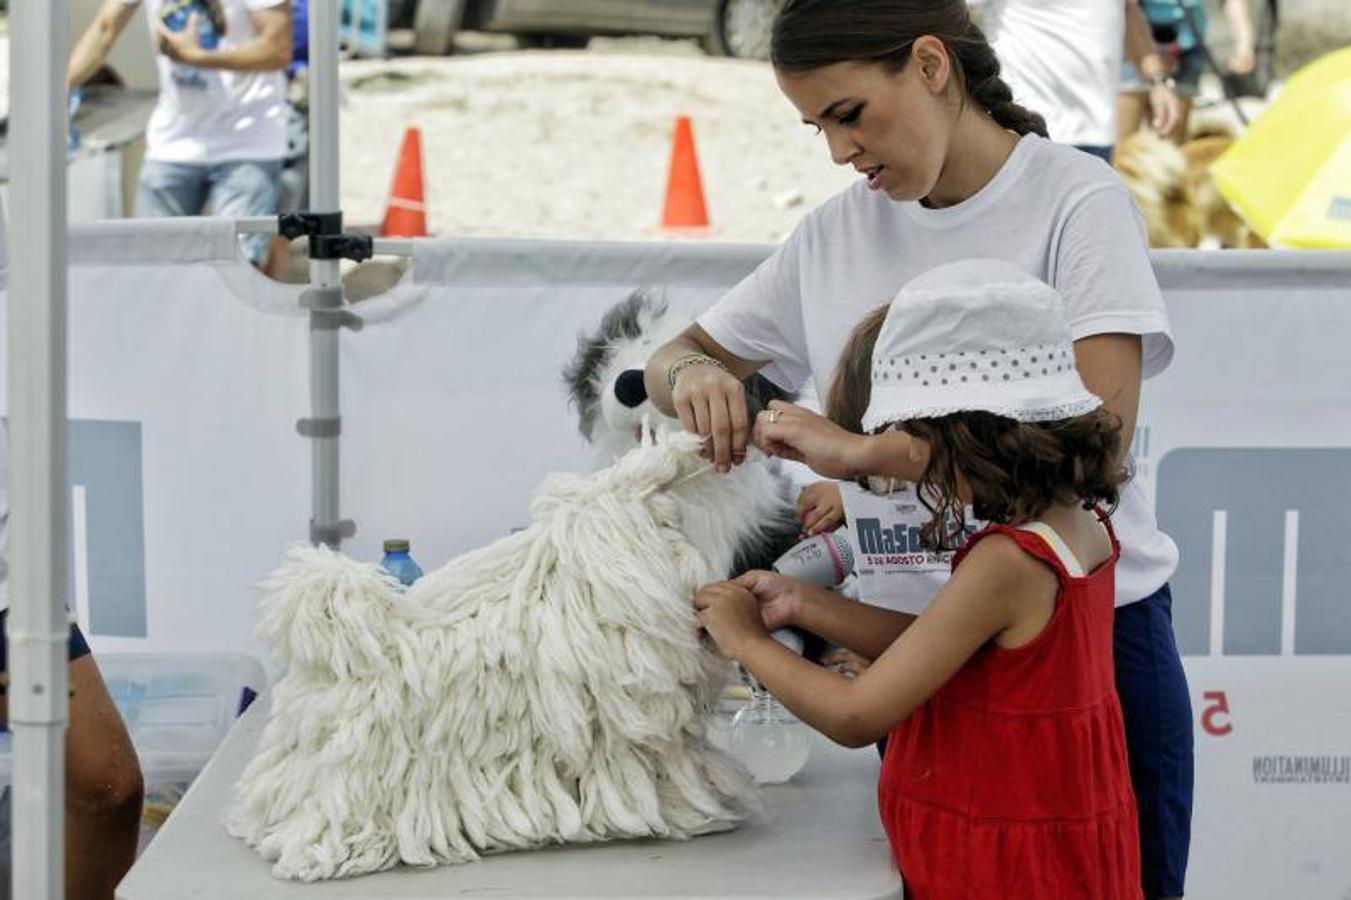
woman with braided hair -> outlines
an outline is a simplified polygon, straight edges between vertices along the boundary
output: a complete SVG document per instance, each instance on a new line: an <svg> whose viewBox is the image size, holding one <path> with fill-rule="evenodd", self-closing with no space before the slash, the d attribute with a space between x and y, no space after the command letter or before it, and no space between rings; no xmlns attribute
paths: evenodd
<svg viewBox="0 0 1351 900"><path fill-rule="evenodd" d="M1148 259L1144 225L1124 185L1103 160L1046 139L1043 117L1015 103L990 45L961 0L786 0L774 28L771 57L780 88L807 125L822 134L834 163L855 168L861 179L808 214L778 250L687 330L649 358L645 381L653 403L708 440L708 454L723 472L741 461L753 437L762 450L806 460L823 476L844 479L874 474L919 482L926 454L900 430L841 439L840 427L808 411L776 402L752 423L740 380L757 371L793 391L811 379L822 397L854 325L919 273L970 257L996 257L1055 287L1064 299L1079 374L1122 425L1121 456L1126 459L1137 416L1141 382L1168 366L1173 350L1168 317ZM1114 661L1140 818L1143 887L1146 897L1181 896L1188 852L1192 790L1192 726L1188 690L1173 636L1168 581L1177 564L1177 547L1157 526L1151 501L1138 477L1124 487L1113 521L1125 549L1117 571ZM933 378L959 377L933 365Z"/></svg>

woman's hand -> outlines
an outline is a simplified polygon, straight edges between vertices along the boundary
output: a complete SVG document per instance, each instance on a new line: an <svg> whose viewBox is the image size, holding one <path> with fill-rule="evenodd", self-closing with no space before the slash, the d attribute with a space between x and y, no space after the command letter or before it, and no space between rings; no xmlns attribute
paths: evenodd
<svg viewBox="0 0 1351 900"><path fill-rule="evenodd" d="M757 446L767 454L804 463L817 473L828 478L847 479L859 474L858 462L864 452L868 437L848 432L827 418L809 410L775 399L769 404L769 408L758 415L754 425L754 439Z"/></svg>
<svg viewBox="0 0 1351 900"><path fill-rule="evenodd" d="M719 582L703 586L694 596L693 604L702 626L726 658L741 661L743 648L757 637L768 637L757 596L744 586L733 582Z"/></svg>
<svg viewBox="0 0 1351 900"><path fill-rule="evenodd" d="M705 456L710 457L719 473L728 473L734 464L738 465L745 460L746 447L750 437L750 426L744 384L721 367L708 363L687 365L678 375L671 397L678 418L686 431L706 438Z"/></svg>
<svg viewBox="0 0 1351 900"><path fill-rule="evenodd" d="M798 497L795 513L802 525L804 534L813 535L832 530L839 526L844 520L844 510L838 481L824 480L810 485L802 490Z"/></svg>

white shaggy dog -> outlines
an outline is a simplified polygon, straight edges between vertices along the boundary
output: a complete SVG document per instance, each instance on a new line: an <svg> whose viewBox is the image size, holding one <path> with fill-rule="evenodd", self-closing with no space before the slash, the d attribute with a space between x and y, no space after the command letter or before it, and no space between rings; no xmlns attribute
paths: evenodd
<svg viewBox="0 0 1351 900"><path fill-rule="evenodd" d="M705 718L732 668L701 641L689 599L699 586L727 574L735 548L757 540L767 520L763 497L748 481L717 475L699 455L697 438L663 432L593 476L551 476L532 500L530 528L447 563L404 591L376 567L321 548L297 547L268 583L260 630L288 670L274 691L272 711L256 756L241 776L226 826L273 863L276 877L312 880L357 875L395 866L461 863L487 853L561 843L645 837L683 838L732 828L752 807L754 795L744 771L705 739Z"/></svg>

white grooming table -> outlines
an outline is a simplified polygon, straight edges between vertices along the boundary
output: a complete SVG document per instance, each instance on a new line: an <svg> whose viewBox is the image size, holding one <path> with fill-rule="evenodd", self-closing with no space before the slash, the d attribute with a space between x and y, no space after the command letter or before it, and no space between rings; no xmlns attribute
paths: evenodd
<svg viewBox="0 0 1351 900"><path fill-rule="evenodd" d="M682 842L655 840L556 848L498 855L473 864L422 869L404 867L365 877L311 884L274 880L268 864L240 841L228 836L220 823L234 782L253 753L265 720L265 696L238 721L220 749L116 891L118 900L271 900L360 898L367 900L443 900L451 897L528 898L860 898L900 898L901 887L876 810L875 787L879 761L874 748L849 751L815 736L809 763L789 784L764 788L766 819L731 832Z"/></svg>

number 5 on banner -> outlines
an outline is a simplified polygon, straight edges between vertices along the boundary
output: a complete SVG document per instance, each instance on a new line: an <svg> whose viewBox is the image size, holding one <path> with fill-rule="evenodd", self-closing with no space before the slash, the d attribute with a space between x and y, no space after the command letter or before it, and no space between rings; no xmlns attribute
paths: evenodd
<svg viewBox="0 0 1351 900"><path fill-rule="evenodd" d="M1227 717L1230 713L1226 692L1222 691L1206 691L1203 695L1204 700L1207 704L1201 716L1201 723L1204 730L1209 734L1216 736L1225 736L1233 731L1233 725L1227 721L1219 721L1219 716Z"/></svg>

